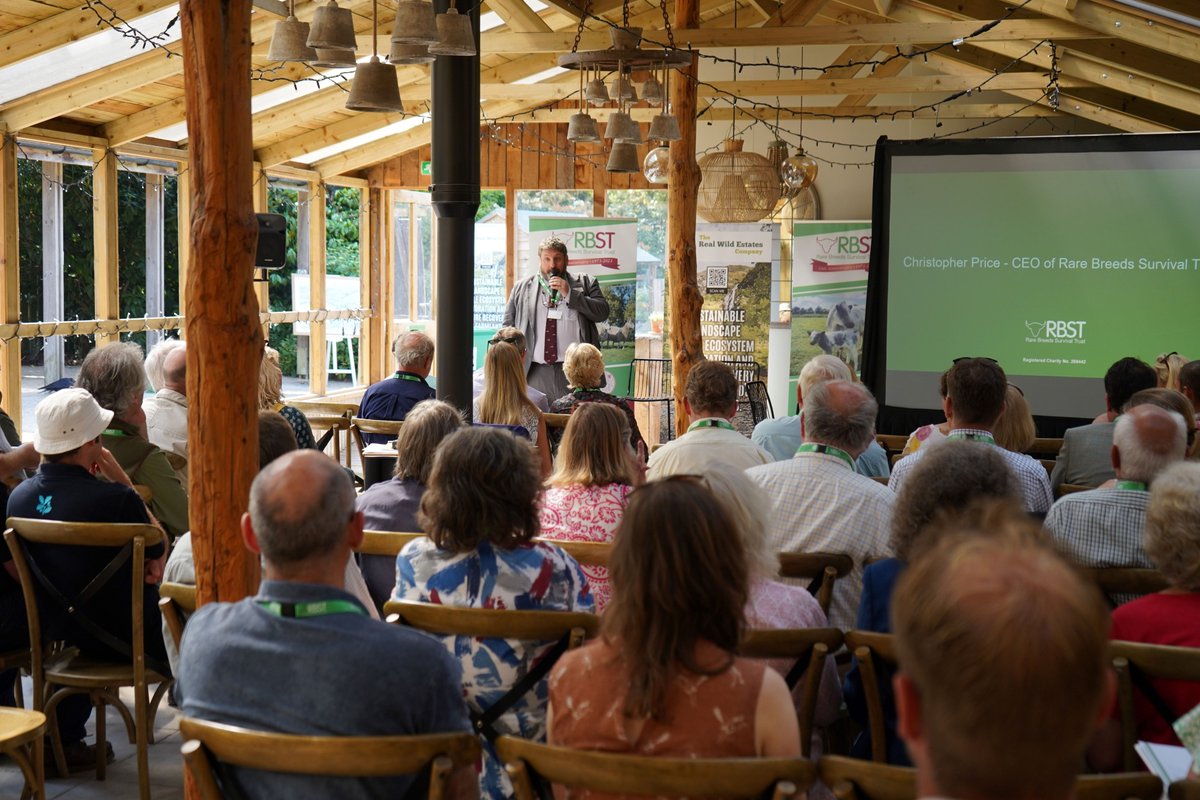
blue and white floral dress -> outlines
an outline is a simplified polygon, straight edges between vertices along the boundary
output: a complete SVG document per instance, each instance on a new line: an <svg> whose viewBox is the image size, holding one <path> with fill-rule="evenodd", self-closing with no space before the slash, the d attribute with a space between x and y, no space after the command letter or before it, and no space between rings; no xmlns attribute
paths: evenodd
<svg viewBox="0 0 1200 800"><path fill-rule="evenodd" d="M505 550L483 542L473 551L458 554L438 550L430 538L422 537L407 544L398 557L395 599L476 608L594 612L594 599L577 561L557 547L541 542ZM516 640L447 635L445 645L461 665L464 696L472 710L479 713L492 705L525 675L551 643L536 645ZM496 721L495 728L502 733L545 742L545 715L548 691L545 678ZM484 741L484 769L480 778L481 798L513 797L512 785L493 749Z"/></svg>

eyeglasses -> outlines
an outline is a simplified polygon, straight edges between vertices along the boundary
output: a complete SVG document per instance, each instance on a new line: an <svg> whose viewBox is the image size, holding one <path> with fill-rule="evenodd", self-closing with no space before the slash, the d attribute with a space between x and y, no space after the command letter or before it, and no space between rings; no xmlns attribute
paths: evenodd
<svg viewBox="0 0 1200 800"><path fill-rule="evenodd" d="M504 337L506 338L498 337L494 337L488 341L488 346L489 348L494 345L502 342L517 346L519 340L516 336Z"/></svg>
<svg viewBox="0 0 1200 800"><path fill-rule="evenodd" d="M1159 356L1156 360L1161 363L1166 364L1172 356L1178 356L1178 351L1173 351Z"/></svg>

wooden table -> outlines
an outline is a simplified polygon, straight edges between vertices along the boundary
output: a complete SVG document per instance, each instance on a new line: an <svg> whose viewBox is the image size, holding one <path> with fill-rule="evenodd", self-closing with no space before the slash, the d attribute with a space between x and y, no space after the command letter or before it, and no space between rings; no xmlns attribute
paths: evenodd
<svg viewBox="0 0 1200 800"><path fill-rule="evenodd" d="M37 800L45 800L43 756L43 737L45 733L46 717L40 712L20 708L0 707L0 752L10 756L20 769L25 778L26 786L21 796L22 800L31 796Z"/></svg>

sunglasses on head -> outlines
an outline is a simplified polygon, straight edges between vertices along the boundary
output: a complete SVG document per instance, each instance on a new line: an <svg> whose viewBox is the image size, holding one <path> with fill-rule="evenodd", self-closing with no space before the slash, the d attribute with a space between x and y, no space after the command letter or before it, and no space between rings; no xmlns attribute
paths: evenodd
<svg viewBox="0 0 1200 800"><path fill-rule="evenodd" d="M999 363L997 359L989 357L967 356L954 358L952 364L957 364L963 361L979 359L985 360L995 364Z"/></svg>

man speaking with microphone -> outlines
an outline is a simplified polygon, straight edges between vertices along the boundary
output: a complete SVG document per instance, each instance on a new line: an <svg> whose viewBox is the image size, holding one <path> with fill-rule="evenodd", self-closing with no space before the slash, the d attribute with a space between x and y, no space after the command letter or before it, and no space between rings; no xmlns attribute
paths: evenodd
<svg viewBox="0 0 1200 800"><path fill-rule="evenodd" d="M609 308L598 283L588 275L575 276L567 273L568 257L566 245L559 239L553 237L543 241L538 248L540 272L514 285L505 311L503 324L523 330L529 345L525 357L528 384L545 393L551 402L566 395L569 391L562 366L567 347L574 343L585 342L599 347L597 322L608 318Z"/></svg>

